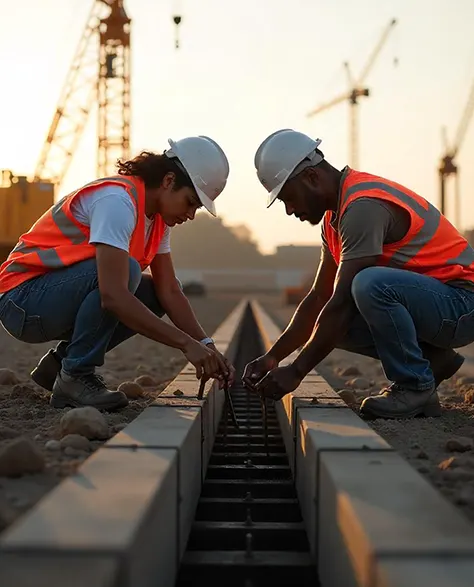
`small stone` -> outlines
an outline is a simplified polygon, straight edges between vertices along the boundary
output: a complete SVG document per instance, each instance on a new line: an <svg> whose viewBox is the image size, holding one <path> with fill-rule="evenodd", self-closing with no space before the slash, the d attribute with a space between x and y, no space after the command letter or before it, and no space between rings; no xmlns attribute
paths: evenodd
<svg viewBox="0 0 474 587"><path fill-rule="evenodd" d="M353 390L345 389L341 389L338 393L341 399L349 405L355 404L356 402L356 396Z"/></svg>
<svg viewBox="0 0 474 587"><path fill-rule="evenodd" d="M0 427L0 440L4 440L16 438L20 435L17 431L8 427Z"/></svg>
<svg viewBox="0 0 474 587"><path fill-rule="evenodd" d="M154 378L149 375L140 375L139 377L135 378L134 382L140 386L145 387L151 387L156 385L156 382Z"/></svg>
<svg viewBox="0 0 474 587"><path fill-rule="evenodd" d="M49 451L58 451L61 449L61 445L60 441L52 439L53 440L48 440L45 444L45 449Z"/></svg>
<svg viewBox="0 0 474 587"><path fill-rule="evenodd" d="M11 441L0 449L0 476L13 477L19 477L25 474L31 474L38 473L44 470L45 466L45 459L40 451L33 442L26 438L21 437Z"/></svg>
<svg viewBox="0 0 474 587"><path fill-rule="evenodd" d="M173 395L178 396L183 396L184 394L184 392L182 390L178 389L173 392Z"/></svg>
<svg viewBox="0 0 474 587"><path fill-rule="evenodd" d="M467 391L464 396L464 403L469 404L474 404L474 389L471 389Z"/></svg>
<svg viewBox="0 0 474 587"><path fill-rule="evenodd" d="M361 377L356 377L348 382L348 386L349 385L354 388L362 390L368 389L372 386L369 380L365 378Z"/></svg>
<svg viewBox="0 0 474 587"><path fill-rule="evenodd" d="M10 369L5 368L1 368L0 371L0 385L14 385L20 382L15 372Z"/></svg>
<svg viewBox="0 0 474 587"><path fill-rule="evenodd" d="M84 436L77 434L69 434L62 438L60 442L61 448L65 449L69 447L77 450L86 451L90 450L90 443L88 439Z"/></svg>
<svg viewBox="0 0 474 587"><path fill-rule="evenodd" d="M85 406L87 407L75 408L72 409L62 416L60 423L60 435L63 437L69 434L77 434L84 436L90 440L97 439L103 440L110 437L108 425L102 413L92 406Z"/></svg>
<svg viewBox="0 0 474 587"><path fill-rule="evenodd" d="M340 371L340 375L345 377L362 375L359 369L355 366L350 366Z"/></svg>
<svg viewBox="0 0 474 587"><path fill-rule="evenodd" d="M412 449L419 449L420 447L418 443L412 443L411 446Z"/></svg>
<svg viewBox="0 0 474 587"><path fill-rule="evenodd" d="M81 457L86 458L84 457L88 456L86 452L75 448L70 446L67 446L64 450L64 454L67 456L73 457L78 458L76 457Z"/></svg>
<svg viewBox="0 0 474 587"><path fill-rule="evenodd" d="M456 384L457 386L461 386L465 385L472 384L474 383L474 377L470 376L461 376L456 380Z"/></svg>
<svg viewBox="0 0 474 587"><path fill-rule="evenodd" d="M144 392L143 388L138 383L130 381L125 381L119 385L118 390L124 393L130 399L135 399L143 396Z"/></svg>
<svg viewBox="0 0 474 587"><path fill-rule="evenodd" d="M449 439L446 443L446 450L449 452L465 452L471 450L473 447L473 443L472 439L464 437L460 437L456 438Z"/></svg>
<svg viewBox="0 0 474 587"><path fill-rule="evenodd" d="M455 467L459 465L456 461L456 457L451 457L439 463L438 468L441 470L447 470Z"/></svg>
<svg viewBox="0 0 474 587"><path fill-rule="evenodd" d="M37 441L41 441L42 439L42 438L41 434L38 434L34 436L34 440Z"/></svg>
<svg viewBox="0 0 474 587"><path fill-rule="evenodd" d="M429 458L427 454L424 450L420 450L415 454L415 458L420 459L425 459L425 460Z"/></svg>

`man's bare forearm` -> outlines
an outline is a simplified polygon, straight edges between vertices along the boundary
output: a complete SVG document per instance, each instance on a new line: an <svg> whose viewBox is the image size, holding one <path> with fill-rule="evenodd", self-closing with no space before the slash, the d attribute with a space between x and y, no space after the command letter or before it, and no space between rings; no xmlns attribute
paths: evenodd
<svg viewBox="0 0 474 587"><path fill-rule="evenodd" d="M286 329L274 344L267 354L273 357L279 362L306 343L312 332L318 316L326 303L327 299L317 296L315 292L310 292L299 305Z"/></svg>

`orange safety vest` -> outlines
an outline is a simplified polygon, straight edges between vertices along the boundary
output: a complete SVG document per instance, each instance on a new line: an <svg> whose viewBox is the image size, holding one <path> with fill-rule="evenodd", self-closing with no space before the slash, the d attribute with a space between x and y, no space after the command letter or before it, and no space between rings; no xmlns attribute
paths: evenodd
<svg viewBox="0 0 474 587"><path fill-rule="evenodd" d="M137 222L131 238L129 254L138 262L143 270L149 266L155 255L164 233L165 224L160 215L156 214L151 234L145 245L145 188L142 179L132 176L113 176L94 181L64 197L43 214L27 232L23 234L5 262L0 267L0 293L8 291L26 281L42 275L50 271L67 267L95 256L95 246L89 244L90 228L73 217L70 206L77 198L99 187L112 184L123 187L132 199L137 213Z"/></svg>
<svg viewBox="0 0 474 587"><path fill-rule="evenodd" d="M359 198L373 198L383 200L399 206L409 213L411 222L407 233L402 240L392 244L384 244L382 253L376 265L391 266L434 277L443 282L458 280L474 281L474 250L467 241L447 219L432 204L406 187L384 178L346 168L341 182L338 212L332 225L332 211L327 211L324 218L324 233L331 253L338 266L340 261L341 245L337 224L348 206Z"/></svg>

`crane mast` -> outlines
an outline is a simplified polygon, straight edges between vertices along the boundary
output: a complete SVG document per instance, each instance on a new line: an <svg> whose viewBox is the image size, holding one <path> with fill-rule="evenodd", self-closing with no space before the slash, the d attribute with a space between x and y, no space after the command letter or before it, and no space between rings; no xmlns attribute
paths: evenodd
<svg viewBox="0 0 474 587"><path fill-rule="evenodd" d="M117 158L125 158L129 156L130 148L130 25L131 21L126 12L122 0L94 0L88 18L87 23L79 43L68 73L34 173L34 181L48 180L60 185L68 170L71 161L90 116L92 108L98 103L98 138L97 171L99 175L109 174Z"/></svg>

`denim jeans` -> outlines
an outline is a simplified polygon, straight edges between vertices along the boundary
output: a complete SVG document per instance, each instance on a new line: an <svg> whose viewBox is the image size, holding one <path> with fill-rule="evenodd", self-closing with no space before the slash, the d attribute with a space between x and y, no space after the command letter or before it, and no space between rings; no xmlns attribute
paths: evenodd
<svg viewBox="0 0 474 587"><path fill-rule="evenodd" d="M0 299L0 320L6 330L14 337L27 343L40 343L59 339L56 351L62 359L62 368L69 376L94 372L95 367L103 365L106 353L135 334L112 314L102 308L98 282L96 259L90 259L60 270L54 271L28 281L3 295ZM151 276L142 273L140 266L133 258L129 261L129 290L160 318L165 314L156 296Z"/></svg>
<svg viewBox="0 0 474 587"><path fill-rule="evenodd" d="M383 267L370 267L357 274L352 283L352 296L359 312L346 336L337 348L380 359L388 379L412 390L429 390L435 382L428 357L436 350L462 347L474 341L474 292L445 284L434 278L409 271Z"/></svg>

